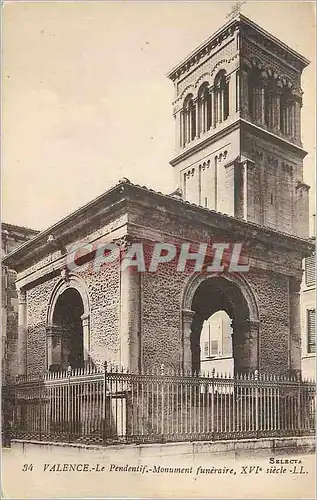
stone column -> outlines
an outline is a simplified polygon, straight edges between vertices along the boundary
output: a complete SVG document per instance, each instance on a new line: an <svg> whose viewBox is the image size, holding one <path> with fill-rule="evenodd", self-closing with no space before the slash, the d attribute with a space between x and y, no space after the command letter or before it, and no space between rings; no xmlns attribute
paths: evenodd
<svg viewBox="0 0 317 500"><path fill-rule="evenodd" d="M141 334L140 329L141 325L140 320L140 301L141 297L140 284L140 274L137 269L128 267L127 269L121 271L120 283L121 287L120 320L121 348L121 353L120 360L121 364L124 368L128 368L133 372L137 372L141 369L140 348L140 338Z"/></svg>
<svg viewBox="0 0 317 500"><path fill-rule="evenodd" d="M291 375L295 375L300 374L301 368L301 336L300 313L300 297L301 277L296 278L290 278L289 289L289 320L290 324L289 329L289 367Z"/></svg>
<svg viewBox="0 0 317 500"><path fill-rule="evenodd" d="M179 119L179 145L181 148L184 147L185 142L184 139L184 113L182 109L179 113L180 118Z"/></svg>
<svg viewBox="0 0 317 500"><path fill-rule="evenodd" d="M254 111L254 117L257 123L261 124L262 126L265 122L265 87L267 83L266 77L265 76L265 72L262 72L261 76L261 80L259 81L258 86L254 88L254 105L253 103Z"/></svg>
<svg viewBox="0 0 317 500"><path fill-rule="evenodd" d="M224 88L222 84L219 93L219 122L222 122L224 119Z"/></svg>
<svg viewBox="0 0 317 500"><path fill-rule="evenodd" d="M248 73L246 69L241 69L240 82L240 106L242 113L242 117L246 119L250 118L249 113L249 102L248 81Z"/></svg>
<svg viewBox="0 0 317 500"><path fill-rule="evenodd" d="M299 89L295 89L292 94L293 94L294 104L294 118L295 122L294 127L294 134L296 142L299 144L301 143L301 114L302 100L302 96L301 98L302 93Z"/></svg>
<svg viewBox="0 0 317 500"><path fill-rule="evenodd" d="M23 375L27 373L27 319L26 296L26 291L23 289L19 289L18 292L18 344L17 348L18 368L18 374Z"/></svg>
<svg viewBox="0 0 317 500"><path fill-rule="evenodd" d="M243 219L247 221L248 219L248 163L246 160L243 164Z"/></svg>
<svg viewBox="0 0 317 500"><path fill-rule="evenodd" d="M250 320L249 323L249 362L250 370L254 372L254 371L259 369L259 355L260 357L259 346L260 322L255 320Z"/></svg>
<svg viewBox="0 0 317 500"><path fill-rule="evenodd" d="M281 102L282 84L283 83L278 81L276 85L275 91L273 93L273 127L276 132L280 132L281 124L280 125Z"/></svg>
<svg viewBox="0 0 317 500"><path fill-rule="evenodd" d="M245 160L239 165L241 170L241 182L240 187L241 191L240 193L240 197L237 196L237 205L238 211L241 217L246 221L250 219L250 215L254 216L254 195L252 183L252 172L254 165L251 161Z"/></svg>
<svg viewBox="0 0 317 500"><path fill-rule="evenodd" d="M90 355L90 319L89 314L83 314L81 317L82 322L83 336L83 350L84 360L86 363L89 359Z"/></svg>
<svg viewBox="0 0 317 500"><path fill-rule="evenodd" d="M238 98L237 100L238 94L238 70L236 70L230 75L230 79L228 80L229 86L229 116L233 116L238 110Z"/></svg>
<svg viewBox="0 0 317 500"><path fill-rule="evenodd" d="M188 106L186 113L186 143L189 143L191 139L191 111Z"/></svg>
<svg viewBox="0 0 317 500"><path fill-rule="evenodd" d="M249 348L249 320L244 320L237 319L232 321L233 335L233 340L232 344L233 346L234 368L234 372L237 374L247 373L250 371Z"/></svg>
<svg viewBox="0 0 317 500"><path fill-rule="evenodd" d="M196 132L195 134L196 138L199 138L200 134L200 132L205 132L204 128L202 126L202 122L200 110L202 111L202 114L204 112L201 105L202 101L202 99L197 97L197 98L194 103L195 103L195 110L196 128Z"/></svg>
<svg viewBox="0 0 317 500"><path fill-rule="evenodd" d="M233 332L233 343L234 369L236 374L253 372L258 369L259 363L259 322L247 320L235 320L232 322Z"/></svg>
<svg viewBox="0 0 317 500"><path fill-rule="evenodd" d="M185 373L191 371L192 365L191 341L191 327L193 318L195 314L195 311L189 310L182 310L182 334L183 350L182 363L183 369Z"/></svg>
<svg viewBox="0 0 317 500"><path fill-rule="evenodd" d="M210 90L211 102L211 128L214 128L215 126L215 91L213 86Z"/></svg>
<svg viewBox="0 0 317 500"><path fill-rule="evenodd" d="M218 84L217 88L216 86L215 99L215 105L216 111L215 122L216 126L219 122L220 123L221 105L221 91Z"/></svg>
<svg viewBox="0 0 317 500"><path fill-rule="evenodd" d="M48 370L57 370L61 368L62 360L62 328L54 325L50 325L46 327L47 345L47 366Z"/></svg>
<svg viewBox="0 0 317 500"><path fill-rule="evenodd" d="M296 101L295 104L295 122L296 134L296 138L300 143L301 141L301 111L302 103L298 101Z"/></svg>
<svg viewBox="0 0 317 500"><path fill-rule="evenodd" d="M295 101L291 101L291 131L290 129L291 138L294 139L295 137Z"/></svg>
<svg viewBox="0 0 317 500"><path fill-rule="evenodd" d="M224 166L225 170L226 180L227 193L225 203L226 201L226 206L224 212L231 216L234 216L235 202L235 168L234 163L231 163L231 164Z"/></svg>
<svg viewBox="0 0 317 500"><path fill-rule="evenodd" d="M266 114L267 117L266 124L269 128L274 128L274 105L275 107L274 91L272 90L268 90L267 95L267 100L266 107L267 105Z"/></svg>

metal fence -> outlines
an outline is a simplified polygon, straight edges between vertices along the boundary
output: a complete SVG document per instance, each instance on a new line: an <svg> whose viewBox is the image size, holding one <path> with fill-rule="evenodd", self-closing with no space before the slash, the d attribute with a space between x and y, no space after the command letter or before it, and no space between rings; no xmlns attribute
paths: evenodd
<svg viewBox="0 0 317 500"><path fill-rule="evenodd" d="M315 432L315 384L311 381L304 381L299 379L256 374L229 376L216 374L195 377L173 373L162 368L156 373L133 374L105 366L103 370L89 367L73 371L48 374L40 378L20 377L10 391L13 401L12 436L16 438L50 441L95 443L134 442L159 442L193 440L204 440L307 435Z"/></svg>

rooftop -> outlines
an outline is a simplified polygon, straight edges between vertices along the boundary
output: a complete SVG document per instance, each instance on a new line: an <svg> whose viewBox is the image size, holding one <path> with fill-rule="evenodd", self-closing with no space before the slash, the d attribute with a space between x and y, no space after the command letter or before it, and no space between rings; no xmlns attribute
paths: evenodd
<svg viewBox="0 0 317 500"><path fill-rule="evenodd" d="M117 184L101 195L89 202L72 213L63 218L53 225L39 233L6 256L3 260L3 264L15 269L15 264L22 261L29 255L34 256L34 251L36 248L36 256L41 252L49 252L49 246L48 237L52 235L57 238L65 239L71 236L71 232L76 230L80 224L91 224L94 216L99 217L101 212L114 210L115 203L123 199L142 200L151 195L155 198L153 206L153 210L161 203L167 202L172 204L177 213L181 213L181 208L185 209L184 213L186 216L186 209L197 212L198 216L204 214L210 216L209 222L214 222L216 226L221 227L222 223L226 224L229 231L240 232L249 237L261 234L262 238L267 240L273 237L277 238L283 246L289 247L290 243L294 247L298 246L307 251L313 247L310 239L305 239L264 226L251 222L236 218L232 216L212 210L184 200L180 197L179 193L165 194L147 187L132 183L127 179L123 177Z"/></svg>

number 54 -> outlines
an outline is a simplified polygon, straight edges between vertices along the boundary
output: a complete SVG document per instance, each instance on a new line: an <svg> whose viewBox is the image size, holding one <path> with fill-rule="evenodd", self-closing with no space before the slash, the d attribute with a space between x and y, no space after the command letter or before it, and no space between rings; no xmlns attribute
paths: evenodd
<svg viewBox="0 0 317 500"><path fill-rule="evenodd" d="M24 464L21 470L23 471L21 472L33 471L33 464Z"/></svg>

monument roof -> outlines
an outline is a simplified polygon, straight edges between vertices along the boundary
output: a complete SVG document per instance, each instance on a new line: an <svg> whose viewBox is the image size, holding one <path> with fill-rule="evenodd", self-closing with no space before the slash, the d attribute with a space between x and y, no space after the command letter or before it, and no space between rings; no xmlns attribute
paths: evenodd
<svg viewBox="0 0 317 500"><path fill-rule="evenodd" d="M58 241L59 237L65 242L74 228L84 224L88 225L93 224L95 218L100 218L100 214L115 210L119 202L125 199L132 201L145 200L149 197L155 198L153 206L152 200L148 201L155 211L160 204L168 203L181 215L186 216L187 210L199 214L210 215L210 221L218 228L226 227L227 231L233 231L253 237L262 236L266 241L273 238L285 246L297 246L309 254L313 246L310 239L305 239L274 229L241 219L183 200L179 195L162 193L141 185L132 183L124 177L114 186L101 195L84 205L35 236L4 257L3 264L13 269L32 254L40 252L49 253L49 239L52 235Z"/></svg>

